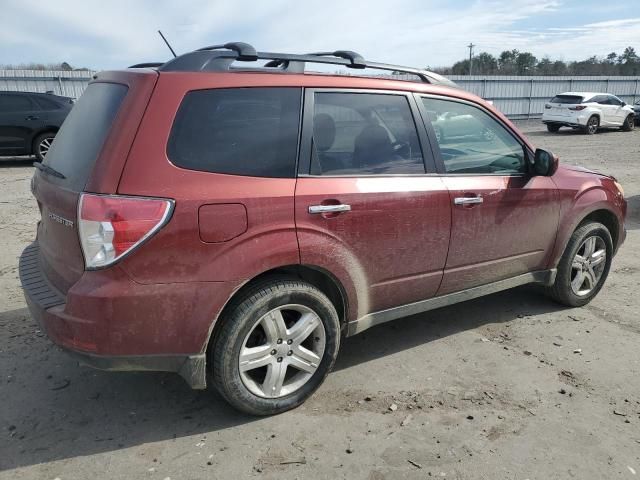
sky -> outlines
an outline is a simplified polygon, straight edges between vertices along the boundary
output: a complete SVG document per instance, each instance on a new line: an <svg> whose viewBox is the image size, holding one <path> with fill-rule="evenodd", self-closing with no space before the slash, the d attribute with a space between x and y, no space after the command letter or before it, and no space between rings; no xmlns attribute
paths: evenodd
<svg viewBox="0 0 640 480"><path fill-rule="evenodd" d="M0 64L67 62L75 67L86 67L98 70L120 68L139 62L168 60L172 56L156 32L160 28L179 54L204 46L231 41L245 41L255 46L258 51L298 53L322 50L355 50L368 60L420 67L448 66L468 56L468 43L474 42L476 54L485 51L497 55L504 49L517 49L531 52L539 58L546 56L567 61L583 59L593 55L603 56L613 51L620 53L630 44L640 51L640 13L636 1L568 0L449 0L273 0L249 2L244 0L109 0L56 0L47 2L32 0L1 0L3 21L0 31Z"/></svg>

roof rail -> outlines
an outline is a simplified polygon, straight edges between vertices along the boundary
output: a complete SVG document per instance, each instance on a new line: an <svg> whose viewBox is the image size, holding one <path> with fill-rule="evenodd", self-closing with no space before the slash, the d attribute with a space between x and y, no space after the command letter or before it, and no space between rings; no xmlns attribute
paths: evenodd
<svg viewBox="0 0 640 480"><path fill-rule="evenodd" d="M129 66L128 68L155 68L163 65L165 63L163 62L143 62L145 63L140 63Z"/></svg>
<svg viewBox="0 0 640 480"><path fill-rule="evenodd" d="M248 43L240 42L229 42L229 43L218 45L214 45L198 49L195 51L209 51L223 49L231 50L236 52L238 56L237 56L236 60L241 61L254 61L258 60L258 55L254 47Z"/></svg>
<svg viewBox="0 0 640 480"><path fill-rule="evenodd" d="M256 71L275 70L291 73L304 73L306 63L338 65L354 69L373 69L415 75L423 82L432 84L458 87L454 82L438 74L425 70L389 64L366 61L360 54L347 50L339 50L331 52L320 52L305 54L295 54L264 52L257 52L252 45L242 42L233 42L224 44L207 46L179 56L161 65L156 65L160 71L232 71L238 68L231 65L236 61L253 62L260 60L268 60L262 67L257 66Z"/></svg>

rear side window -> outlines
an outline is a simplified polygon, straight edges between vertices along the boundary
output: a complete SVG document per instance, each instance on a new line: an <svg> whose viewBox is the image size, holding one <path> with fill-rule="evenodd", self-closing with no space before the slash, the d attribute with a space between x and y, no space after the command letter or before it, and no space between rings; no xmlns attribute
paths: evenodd
<svg viewBox="0 0 640 480"><path fill-rule="evenodd" d="M551 103L570 104L578 104L582 103L583 99L583 97L582 96L570 95L557 95L551 99Z"/></svg>
<svg viewBox="0 0 640 480"><path fill-rule="evenodd" d="M359 93L327 93L315 93L313 125L313 143L311 169L312 175L368 175L425 174L423 158L413 117L406 97L402 95Z"/></svg>
<svg viewBox="0 0 640 480"><path fill-rule="evenodd" d="M91 83L70 112L56 136L52 146L45 159L44 163L63 174L67 178L61 179L51 176L46 177L51 181L62 185L74 191L82 191L95 164L116 115L129 88L124 85L111 83Z"/></svg>
<svg viewBox="0 0 640 480"><path fill-rule="evenodd" d="M193 91L186 95L177 113L169 139L167 151L169 159L177 166L187 169L235 175L284 178L294 178L295 174L301 95L301 88L237 88Z"/></svg>
<svg viewBox="0 0 640 480"><path fill-rule="evenodd" d="M48 110L56 110L61 108L59 104L52 100L41 96L37 96L39 97L35 97L35 100L43 109Z"/></svg>

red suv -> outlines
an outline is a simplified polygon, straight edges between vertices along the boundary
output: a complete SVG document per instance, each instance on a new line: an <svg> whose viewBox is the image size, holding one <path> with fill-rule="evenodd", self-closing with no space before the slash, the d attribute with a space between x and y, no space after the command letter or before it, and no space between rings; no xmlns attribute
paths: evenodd
<svg viewBox="0 0 640 480"><path fill-rule="evenodd" d="M106 370L154 370L179 372L193 388L204 388L208 377L231 405L254 414L273 414L298 406L317 389L334 364L342 336L355 334L378 324L527 283L544 284L553 298L569 307L587 304L603 286L616 250L624 240L626 204L621 187L614 178L575 167L559 166L555 156L534 146L493 106L431 72L367 61L352 51L299 55L256 52L249 44L233 43L187 53L168 62L98 74L70 113L43 164L38 164L31 186L41 212L36 241L20 257L20 273L29 308L53 341L89 365ZM304 73L306 62L397 72L415 76L418 82L393 79L396 75L376 78Z"/></svg>

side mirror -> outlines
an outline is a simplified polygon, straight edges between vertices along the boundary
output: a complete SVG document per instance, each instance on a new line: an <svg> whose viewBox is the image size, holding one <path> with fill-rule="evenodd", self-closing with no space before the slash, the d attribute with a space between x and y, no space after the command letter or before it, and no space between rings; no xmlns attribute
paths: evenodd
<svg viewBox="0 0 640 480"><path fill-rule="evenodd" d="M622 102L621 107L625 107L627 104L624 102Z"/></svg>
<svg viewBox="0 0 640 480"><path fill-rule="evenodd" d="M544 176L551 176L557 171L559 162L558 157L551 153L545 150L539 148L535 150L533 166L533 171L535 175Z"/></svg>

